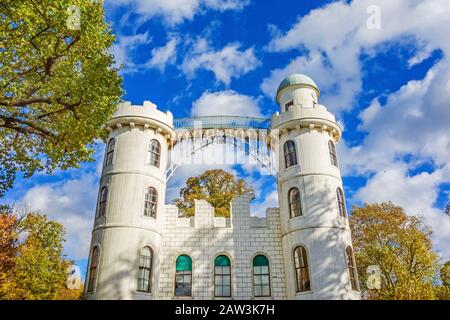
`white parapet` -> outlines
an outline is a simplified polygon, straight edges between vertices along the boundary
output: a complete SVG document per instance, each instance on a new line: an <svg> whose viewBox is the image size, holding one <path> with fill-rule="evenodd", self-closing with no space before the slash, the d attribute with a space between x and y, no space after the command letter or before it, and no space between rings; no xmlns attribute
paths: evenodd
<svg viewBox="0 0 450 320"><path fill-rule="evenodd" d="M146 129L150 128L156 130L163 135L168 137L169 140L175 140L175 134L173 126L173 117L172 113L168 111L166 112L159 110L155 104L149 101L144 101L143 105L132 105L131 102L126 101L119 104L112 118L106 122L106 127L113 129L117 127L129 126L133 127L138 126L144 127Z"/></svg>

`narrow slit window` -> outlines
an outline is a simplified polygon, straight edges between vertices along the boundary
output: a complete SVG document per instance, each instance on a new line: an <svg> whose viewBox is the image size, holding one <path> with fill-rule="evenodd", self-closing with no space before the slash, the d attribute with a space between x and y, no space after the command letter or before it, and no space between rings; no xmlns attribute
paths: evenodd
<svg viewBox="0 0 450 320"><path fill-rule="evenodd" d="M106 156L105 165L106 166L112 165L114 153L115 147L115 139L110 139L107 146L107 152Z"/></svg>
<svg viewBox="0 0 450 320"><path fill-rule="evenodd" d="M108 197L108 189L107 187L103 187L101 190L99 204L98 216L101 217L105 216L106 212L107 201Z"/></svg>

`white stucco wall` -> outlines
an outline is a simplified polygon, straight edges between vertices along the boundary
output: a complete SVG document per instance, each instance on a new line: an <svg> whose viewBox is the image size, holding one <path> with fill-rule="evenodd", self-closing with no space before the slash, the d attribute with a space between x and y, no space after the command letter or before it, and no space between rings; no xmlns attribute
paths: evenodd
<svg viewBox="0 0 450 320"><path fill-rule="evenodd" d="M250 215L250 195L245 195L234 200L232 204L232 213L231 218L214 218L214 208L204 200L196 201L195 217L189 218L178 218L178 209L174 206L166 206L163 223L163 239L161 247L160 268L160 291L157 298L162 299L174 299L175 265L177 257L182 254L188 254L193 260L193 278L192 299L214 299L214 258L221 254L227 255L231 261L232 294L231 299L250 299L254 298L252 280L252 262L254 255L263 254L267 256L270 262L272 299L285 299L285 283L278 209L268 209L267 218L253 219ZM178 222L184 219L183 223Z"/></svg>

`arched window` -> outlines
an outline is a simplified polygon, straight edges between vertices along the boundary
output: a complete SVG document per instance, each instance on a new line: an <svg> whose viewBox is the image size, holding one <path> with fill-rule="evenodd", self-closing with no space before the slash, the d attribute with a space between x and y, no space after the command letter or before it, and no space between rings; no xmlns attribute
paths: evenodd
<svg viewBox="0 0 450 320"><path fill-rule="evenodd" d="M352 290L359 290L358 286L357 277L357 273L355 263L355 261L352 248L348 245L346 249L347 263L350 280L350 282Z"/></svg>
<svg viewBox="0 0 450 320"><path fill-rule="evenodd" d="M90 264L89 273L89 277L88 288L87 292L91 292L90 293L94 291L94 287L96 282L97 274L99 259L99 248L96 246L94 246L92 251Z"/></svg>
<svg viewBox="0 0 450 320"><path fill-rule="evenodd" d="M115 139L110 139L107 146L107 150L106 157L105 166L111 165L113 161L114 152L115 146Z"/></svg>
<svg viewBox="0 0 450 320"><path fill-rule="evenodd" d="M145 205L144 216L153 217L151 218L156 218L157 212L158 194L156 189L152 187L149 187L146 192L145 197Z"/></svg>
<svg viewBox="0 0 450 320"><path fill-rule="evenodd" d="M298 246L294 251L294 258L296 274L297 286L297 292L311 291L310 279L309 277L308 260L306 250L303 246Z"/></svg>
<svg viewBox="0 0 450 320"><path fill-rule="evenodd" d="M331 164L334 166L338 167L337 155L335 145L333 142L333 141L330 140L328 143L329 152L330 156Z"/></svg>
<svg viewBox="0 0 450 320"><path fill-rule="evenodd" d="M285 104L285 110L287 113L290 109L290 107L294 105L294 101L292 100L288 102Z"/></svg>
<svg viewBox="0 0 450 320"><path fill-rule="evenodd" d="M284 150L285 164L286 168L288 168L297 164L298 163L297 160L296 147L294 141L290 140L288 140L284 145Z"/></svg>
<svg viewBox="0 0 450 320"><path fill-rule="evenodd" d="M342 189L338 187L336 190L337 195L337 199L339 211L339 215L342 217L346 217L346 210L344 197Z"/></svg>
<svg viewBox="0 0 450 320"><path fill-rule="evenodd" d="M299 189L294 187L295 188L290 189L288 195L289 204L290 216L292 218L300 216L302 216L301 203L301 201Z"/></svg>
<svg viewBox="0 0 450 320"><path fill-rule="evenodd" d="M267 297L271 295L270 279L269 262L268 258L263 255L256 255L253 260L253 275L254 297Z"/></svg>
<svg viewBox="0 0 450 320"><path fill-rule="evenodd" d="M220 255L215 258L214 264L215 270L214 268L215 290L215 297L231 297L231 266L230 259L225 255Z"/></svg>
<svg viewBox="0 0 450 320"><path fill-rule="evenodd" d="M175 288L175 296L185 296L189 297L192 296L192 259L187 255L180 255L176 261L176 265Z"/></svg>
<svg viewBox="0 0 450 320"><path fill-rule="evenodd" d="M150 165L157 167L161 166L160 165L161 147L160 143L156 140L152 140L149 145L149 155L150 153L149 161Z"/></svg>
<svg viewBox="0 0 450 320"><path fill-rule="evenodd" d="M105 216L106 212L106 208L108 195L108 189L107 187L103 187L101 190L99 202L98 216L100 217Z"/></svg>
<svg viewBox="0 0 450 320"><path fill-rule="evenodd" d="M151 283L152 267L153 253L151 247L145 247L140 250L139 255L139 261L138 280L137 291L144 292L151 292Z"/></svg>

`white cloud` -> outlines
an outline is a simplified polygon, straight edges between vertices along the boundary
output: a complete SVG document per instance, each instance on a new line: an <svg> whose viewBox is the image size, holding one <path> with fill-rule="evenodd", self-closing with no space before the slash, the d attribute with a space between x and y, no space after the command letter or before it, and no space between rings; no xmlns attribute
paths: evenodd
<svg viewBox="0 0 450 320"><path fill-rule="evenodd" d="M275 190L267 194L262 202L255 204L251 203L251 212L252 216L265 217L266 215L267 209L272 208L278 208L279 206L278 192L279 191Z"/></svg>
<svg viewBox="0 0 450 320"><path fill-rule="evenodd" d="M167 24L171 25L175 25L187 20L192 20L195 15L199 13L202 13L208 9L221 11L232 10L241 10L250 2L247 0L107 0L106 5L110 7L121 7L126 6L141 16L141 20L145 21L155 17L162 17Z"/></svg>
<svg viewBox="0 0 450 320"><path fill-rule="evenodd" d="M435 237L433 237L435 247L445 260L450 259L450 218L439 209L433 208L433 204L436 198L438 190L438 186L441 181L443 172L438 170L430 174L425 172L410 177L407 172L408 167L404 164L399 164L387 169L379 172L371 179L366 186L358 190L354 197L357 200L370 203L389 201L401 206L410 214L418 214L424 217L425 223L433 228Z"/></svg>
<svg viewBox="0 0 450 320"><path fill-rule="evenodd" d="M137 48L141 45L150 43L152 40L146 31L145 33L142 33L128 36L122 35L118 35L115 44L111 47L110 52L114 56L115 60L115 66L118 67L123 66L122 73L132 73L138 71L142 66L134 62L134 55Z"/></svg>
<svg viewBox="0 0 450 320"><path fill-rule="evenodd" d="M360 78L360 71L353 70L351 75L344 74L339 70L334 69L329 65L329 61L319 52L311 52L306 56L301 56L295 59L289 64L282 68L272 70L270 76L265 78L261 84L261 90L268 96L274 98L278 87L282 80L288 75L294 73L303 73L312 77L322 91L327 91L327 94L321 96L321 103L325 104L331 111L347 110L352 108L355 95L360 89L362 82ZM359 62L350 61L346 62L342 61L341 63L347 65L355 63L359 65ZM346 56L347 52L341 55Z"/></svg>
<svg viewBox="0 0 450 320"><path fill-rule="evenodd" d="M295 63L275 70L261 83L261 89L268 95L274 95L277 87L283 77L292 72L301 72L311 75L325 94L322 99L329 109L336 112L352 109L362 89L363 67L359 57L362 53L374 57L389 45L396 44L413 48L417 52L404 64L407 68L420 63L436 50L441 50L444 54L442 60L432 67L424 79L409 82L396 92L389 95L384 106L377 97L360 115L361 123L357 129L368 133L361 145L347 147L344 140L339 146L343 175L361 175L369 178L367 184L356 192L354 199L364 202L391 201L405 207L409 214L423 214L426 223L432 226L435 232L434 241L436 249L444 256L450 257L449 218L433 206L439 194L439 185L450 180L450 171L448 163L450 152L450 74L448 31L448 19L450 8L447 0L395 0L387 1L361 0L348 3L342 1L311 11L307 16L300 18L286 33L274 32L274 38L267 50L278 52L298 49L306 54L295 59ZM367 28L367 8L373 5L379 6L381 14L381 30ZM436 169L432 174L420 172L420 164L431 162Z"/></svg>
<svg viewBox="0 0 450 320"><path fill-rule="evenodd" d="M253 70L259 66L260 62L255 55L253 48L249 48L244 51L240 51L240 44L235 43L229 44L223 48L217 51L211 48L207 40L203 38L199 38L194 44L182 63L181 68L186 75L191 79L199 69L204 69L213 72L217 81L223 82L224 84L229 85L232 78L237 78Z"/></svg>
<svg viewBox="0 0 450 320"><path fill-rule="evenodd" d="M261 117L261 111L257 100L249 96L243 95L231 90L225 90L227 91L215 92L205 92L198 100L193 103L191 114L193 117L222 115L238 116Z"/></svg>
<svg viewBox="0 0 450 320"><path fill-rule="evenodd" d="M94 173L82 175L80 178L56 183L42 184L34 187L27 191L23 198L19 201L19 206L23 206L40 212L47 215L51 219L62 223L66 231L66 238L65 251L71 259L83 259L88 255L94 213L98 187L98 180Z"/></svg>
<svg viewBox="0 0 450 320"><path fill-rule="evenodd" d="M156 68L163 72L165 69L166 65L170 64L174 64L176 62L178 38L171 38L164 47L153 48L151 52L152 56L147 65L150 67Z"/></svg>
<svg viewBox="0 0 450 320"><path fill-rule="evenodd" d="M66 231L66 242L64 245L65 252L69 258L74 260L85 259L88 255L94 216L95 212L98 190L99 177L102 169L102 159L104 152L104 147L102 143L96 146L96 152L94 158L98 166L87 165L80 169L72 169L64 173L64 176L57 182L39 184L27 190L22 197L16 201L18 208L22 207L31 210L36 210L46 215L51 219L60 222L64 227ZM63 178L67 175L76 174L76 178Z"/></svg>
<svg viewBox="0 0 450 320"><path fill-rule="evenodd" d="M268 47L269 50L280 52L296 49L307 50L304 56L297 58L295 64L274 70L268 78L263 81L261 88L268 95L273 96L278 85L285 76L293 71L306 73L312 76L323 91L327 91L324 101L332 111L347 110L352 108L356 96L362 91L362 78L361 63L359 59L361 53L375 55L379 50L383 50L383 44L390 41L396 41L412 35L416 42L412 45L417 47L418 51L415 58L410 59L409 65L417 63L426 57L426 53L440 47L448 52L450 45L446 39L448 27L448 17L450 9L446 0L421 1L411 0L400 0L384 1L362 0L349 3L337 2L321 8L313 10L307 15L301 18L284 34L277 32ZM381 11L381 30L368 29L366 23L369 16L366 11L368 6L377 5ZM428 12L425 18L422 12Z"/></svg>
<svg viewBox="0 0 450 320"><path fill-rule="evenodd" d="M445 87L450 85L450 74L448 62L443 60L433 67L424 79L419 81L411 81L389 96L385 105L381 106L377 98L360 114L361 122L359 129L368 132L363 144L354 148L341 150L345 153L344 159L353 169L355 173L380 170L402 155L413 155L415 159L432 160L437 167L444 166L450 158L450 109L446 107L450 104L450 90Z"/></svg>

